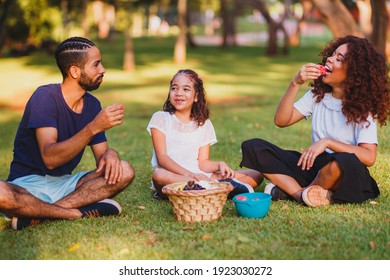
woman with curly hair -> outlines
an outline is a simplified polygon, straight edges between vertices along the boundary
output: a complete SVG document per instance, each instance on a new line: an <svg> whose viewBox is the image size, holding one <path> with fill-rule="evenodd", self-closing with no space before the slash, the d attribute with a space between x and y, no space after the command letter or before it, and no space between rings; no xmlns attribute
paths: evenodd
<svg viewBox="0 0 390 280"><path fill-rule="evenodd" d="M372 44L366 39L348 35L330 42L320 54L323 58L320 64L309 63L302 66L292 80L278 106L274 119L275 124L279 127L286 127L292 125L305 118L312 117L312 144L301 153L282 149L262 139L252 139L242 143L243 158L241 165L258 171L271 182L266 186L264 191L272 195L273 200L293 200L312 207L327 205L333 203L360 203L377 197L380 193L376 182L371 176L367 168L375 163L378 143L377 134L377 125L386 125L390 110L389 95L390 87L387 64L383 56L376 52ZM313 80L309 85L313 88L296 101L300 86L309 80Z"/></svg>

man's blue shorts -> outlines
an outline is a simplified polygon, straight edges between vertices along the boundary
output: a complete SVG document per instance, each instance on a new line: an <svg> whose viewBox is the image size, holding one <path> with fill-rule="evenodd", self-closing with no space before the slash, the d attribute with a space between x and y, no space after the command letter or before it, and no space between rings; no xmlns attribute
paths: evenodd
<svg viewBox="0 0 390 280"><path fill-rule="evenodd" d="M79 180L82 177L90 171L85 172L80 172L73 175L69 175L69 174L58 177L59 176L50 176L30 175L18 178L12 181L7 182L13 184L25 189L34 196L43 201L49 203L54 203L74 191Z"/></svg>

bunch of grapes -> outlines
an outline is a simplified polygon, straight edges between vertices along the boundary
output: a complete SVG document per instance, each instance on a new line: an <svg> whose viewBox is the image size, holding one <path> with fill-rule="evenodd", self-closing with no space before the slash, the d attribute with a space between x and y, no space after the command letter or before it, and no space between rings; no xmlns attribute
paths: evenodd
<svg viewBox="0 0 390 280"><path fill-rule="evenodd" d="M194 182L196 181L191 181L187 182L187 183L183 190L204 190L205 188L198 184Z"/></svg>

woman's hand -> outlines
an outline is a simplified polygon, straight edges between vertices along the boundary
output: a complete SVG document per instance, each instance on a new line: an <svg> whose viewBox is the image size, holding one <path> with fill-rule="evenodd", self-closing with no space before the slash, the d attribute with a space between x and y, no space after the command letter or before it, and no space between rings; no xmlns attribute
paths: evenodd
<svg viewBox="0 0 390 280"><path fill-rule="evenodd" d="M295 108L294 105L298 95L300 87L308 80L317 79L321 74L318 64L311 63L307 63L301 67L292 80L290 84L285 93L280 101L274 117L274 123L279 127L286 127L294 124L303 119L304 115Z"/></svg>
<svg viewBox="0 0 390 280"><path fill-rule="evenodd" d="M292 81L293 83L297 85L301 85L305 83L306 81L310 80L314 80L318 78L321 74L321 72L319 68L318 69L318 64L310 63L306 63L308 64L303 65L294 77Z"/></svg>
<svg viewBox="0 0 390 280"><path fill-rule="evenodd" d="M317 156L324 152L326 149L328 144L328 138L323 138L325 139L321 139L306 149L302 154L297 164L297 165L302 167L302 170L308 170L312 167Z"/></svg>

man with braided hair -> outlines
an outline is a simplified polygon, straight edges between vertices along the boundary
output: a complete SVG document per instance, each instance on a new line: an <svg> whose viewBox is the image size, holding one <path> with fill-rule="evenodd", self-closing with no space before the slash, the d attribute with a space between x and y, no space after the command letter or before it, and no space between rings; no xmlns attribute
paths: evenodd
<svg viewBox="0 0 390 280"><path fill-rule="evenodd" d="M115 104L102 109L99 100L88 92L99 88L105 72L99 50L94 43L87 39L79 37L72 37L62 42L56 49L55 58L63 77L62 84L50 84L38 87L28 102L17 131L14 143L14 154L7 181L0 181L0 213L12 220L12 228L18 230L44 220L53 219L75 219L120 214L121 206L111 198L127 187L134 179L134 171L130 163L120 160L118 153L108 146L105 131L115 126L122 124L124 115L124 106ZM96 170L71 174L79 163L87 145L91 147L97 166Z"/></svg>

